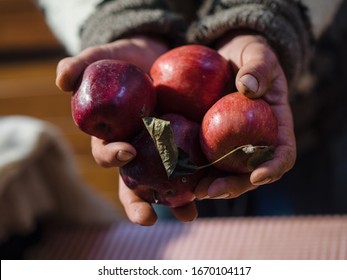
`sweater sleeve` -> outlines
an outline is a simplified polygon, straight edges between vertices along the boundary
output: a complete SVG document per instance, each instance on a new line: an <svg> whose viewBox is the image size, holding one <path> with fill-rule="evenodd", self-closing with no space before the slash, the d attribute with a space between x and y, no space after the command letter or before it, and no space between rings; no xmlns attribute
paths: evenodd
<svg viewBox="0 0 347 280"><path fill-rule="evenodd" d="M183 17L172 10L169 1L151 0L123 0L113 1L109 0L104 2L98 6L94 13L90 16L84 24L81 30L81 45L82 49L91 46L107 43L119 38L125 37L131 35L143 34L159 37L167 41L172 47L182 43L185 36L185 25Z"/></svg>
<svg viewBox="0 0 347 280"><path fill-rule="evenodd" d="M310 56L312 41L311 29L309 20L306 14L306 9L299 1L293 0L212 0L206 1L199 14L199 19L192 24L187 33L187 41L193 43L208 44L212 44L217 40L230 31L242 29L248 29L258 32L267 38L268 41L277 54L288 80L290 85L294 83L302 72L307 66Z"/></svg>

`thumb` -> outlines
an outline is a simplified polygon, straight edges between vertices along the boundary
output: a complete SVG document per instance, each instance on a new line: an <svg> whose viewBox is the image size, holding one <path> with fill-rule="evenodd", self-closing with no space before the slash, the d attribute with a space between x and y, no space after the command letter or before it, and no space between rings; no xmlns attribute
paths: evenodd
<svg viewBox="0 0 347 280"><path fill-rule="evenodd" d="M265 94L269 89L274 79L278 76L279 66L276 55L269 48L262 45L254 44L250 44L245 50L242 56L242 60L243 62L237 74L236 79L236 84L237 90L245 95L250 98L258 98Z"/></svg>

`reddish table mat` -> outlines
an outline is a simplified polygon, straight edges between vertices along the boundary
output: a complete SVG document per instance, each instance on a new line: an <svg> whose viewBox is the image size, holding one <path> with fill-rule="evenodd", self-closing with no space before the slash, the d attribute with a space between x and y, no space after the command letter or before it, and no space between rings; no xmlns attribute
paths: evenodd
<svg viewBox="0 0 347 280"><path fill-rule="evenodd" d="M95 259L99 260L110 259L166 259L247 259L308 260L347 260L347 216L306 216L304 217L234 218L199 219L191 223L182 223L175 221L162 221L151 227L143 227L123 221L109 226L97 227L70 227L50 228L45 231L43 241L27 255L28 259Z"/></svg>

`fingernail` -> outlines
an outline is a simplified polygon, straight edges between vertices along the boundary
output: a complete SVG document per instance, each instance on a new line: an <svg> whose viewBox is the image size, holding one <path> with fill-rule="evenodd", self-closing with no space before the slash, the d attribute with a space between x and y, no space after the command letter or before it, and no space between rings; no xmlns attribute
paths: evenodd
<svg viewBox="0 0 347 280"><path fill-rule="evenodd" d="M118 160L122 162L126 162L133 159L135 156L135 155L126 151L122 151L122 150L118 152L116 156Z"/></svg>
<svg viewBox="0 0 347 280"><path fill-rule="evenodd" d="M226 194L218 195L220 196L211 197L211 199L225 199L230 197L230 194L228 193L224 193Z"/></svg>
<svg viewBox="0 0 347 280"><path fill-rule="evenodd" d="M253 93L257 93L259 86L259 84L256 78L253 76L249 74L245 74L247 75L242 76L239 81L251 92Z"/></svg>
<svg viewBox="0 0 347 280"><path fill-rule="evenodd" d="M264 185L270 183L272 179L270 178L265 178L265 179L258 181L252 182L253 185Z"/></svg>
<svg viewBox="0 0 347 280"><path fill-rule="evenodd" d="M208 196L210 195L208 195L201 197L197 197L197 200L202 200L211 198Z"/></svg>

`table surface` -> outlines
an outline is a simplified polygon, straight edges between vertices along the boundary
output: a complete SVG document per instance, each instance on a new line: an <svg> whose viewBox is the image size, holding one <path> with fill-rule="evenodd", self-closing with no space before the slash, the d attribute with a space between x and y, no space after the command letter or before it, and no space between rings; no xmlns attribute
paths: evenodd
<svg viewBox="0 0 347 280"><path fill-rule="evenodd" d="M151 260L156 259L168 260L173 259L209 259L213 260L217 259L288 260L347 260L347 216L343 216L319 216L285 217L224 218L200 219L190 223L182 223L175 221L160 221L152 227L143 227L124 221L107 226L61 227L51 227L45 230L42 241L28 253L27 259L80 259L84 260L127 259Z"/></svg>

